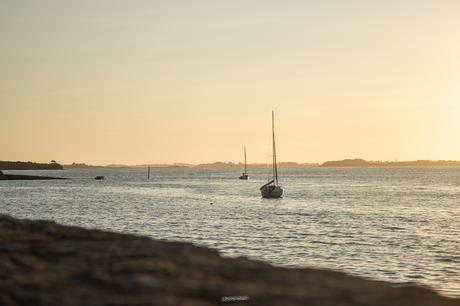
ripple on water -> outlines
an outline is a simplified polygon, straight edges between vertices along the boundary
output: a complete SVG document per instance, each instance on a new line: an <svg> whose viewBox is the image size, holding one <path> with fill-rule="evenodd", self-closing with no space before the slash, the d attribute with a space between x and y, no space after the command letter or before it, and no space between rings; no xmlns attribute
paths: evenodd
<svg viewBox="0 0 460 306"><path fill-rule="evenodd" d="M283 185L289 190L281 201L266 201L260 198L258 188L266 177L266 171L253 169L250 180L243 183L238 180L235 169L219 170L185 169L152 169L150 182L145 179L145 169L93 170L63 172L63 176L75 177L71 182L10 182L0 185L0 212L31 219L52 219L61 223L149 235L155 238L191 242L216 248L226 256L247 256L268 261L277 265L300 267L308 266L340 270L369 278L404 283L415 283L433 287L443 294L460 297L460 187L460 169L341 169L313 168L280 171ZM101 183L87 178L102 174L108 179Z"/></svg>

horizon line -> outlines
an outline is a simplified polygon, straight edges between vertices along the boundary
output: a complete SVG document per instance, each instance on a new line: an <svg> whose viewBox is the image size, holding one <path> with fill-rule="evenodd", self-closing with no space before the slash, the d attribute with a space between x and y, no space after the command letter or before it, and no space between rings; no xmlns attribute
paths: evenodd
<svg viewBox="0 0 460 306"><path fill-rule="evenodd" d="M135 164L111 163L102 165L100 164L88 164L84 162L79 163L75 162L71 163L62 163L63 166L78 166L101 167L177 167L190 167L220 165L225 165L229 166L236 165L244 165L244 162L224 161L214 161L212 162L190 163L184 162L162 163L149 163ZM362 162L360 163L377 164L414 163L460 163L460 160L436 159L438 160L426 159L404 160L368 160L360 158L345 158L347 159L335 160L329 160L322 162L309 162L287 161L278 162L278 164L293 164L301 166L319 166L331 163ZM246 165L260 166L269 165L269 162L255 162L249 163Z"/></svg>

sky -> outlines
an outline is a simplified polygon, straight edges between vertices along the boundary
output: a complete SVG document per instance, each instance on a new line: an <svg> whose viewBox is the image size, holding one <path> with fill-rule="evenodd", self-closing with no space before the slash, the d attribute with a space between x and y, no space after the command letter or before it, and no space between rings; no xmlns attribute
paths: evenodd
<svg viewBox="0 0 460 306"><path fill-rule="evenodd" d="M198 163L220 161L242 161L244 144L247 148L249 163L271 161L271 110L275 110L276 139L279 161L316 162L358 157L373 160L460 159L460 1L386 0L273 1L237 0L228 1L202 0L190 1L46 0L40 1L0 0L0 160L56 161L63 163L82 162L93 164Z"/></svg>

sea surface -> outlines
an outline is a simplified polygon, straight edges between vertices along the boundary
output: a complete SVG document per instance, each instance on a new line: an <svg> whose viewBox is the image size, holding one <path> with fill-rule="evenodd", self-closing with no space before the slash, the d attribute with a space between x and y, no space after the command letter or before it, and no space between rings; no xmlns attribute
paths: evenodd
<svg viewBox="0 0 460 306"><path fill-rule="evenodd" d="M258 187L265 182L269 174L268 170L250 170L250 181L239 181L240 169L212 170L171 168L166 169L152 169L150 181L145 169L107 169L44 171L4 171L10 173L47 175L71 178L71 180L31 181L0 181L0 212L22 218L55 220L60 223L150 236L157 239L185 241L218 249L225 256L245 256L266 261L279 266L324 268L345 271L352 274L399 284L415 283L430 287L447 296L460 297L460 168L427 169L343 168L280 169L280 179L286 193L283 199L261 199ZM104 175L107 180L99 181L92 179L97 175Z"/></svg>

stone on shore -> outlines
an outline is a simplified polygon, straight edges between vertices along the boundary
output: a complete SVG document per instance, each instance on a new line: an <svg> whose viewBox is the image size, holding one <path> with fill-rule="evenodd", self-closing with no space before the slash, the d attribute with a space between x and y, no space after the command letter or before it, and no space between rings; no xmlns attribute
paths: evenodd
<svg viewBox="0 0 460 306"><path fill-rule="evenodd" d="M53 222L20 220L0 215L0 305L45 305L49 306L82 305L259 305L322 305L338 306L359 305L386 305L390 306L407 305L435 306L460 305L460 300L445 298L428 289L417 287L394 287L384 282L372 281L338 272L313 269L291 269L276 267L264 263L243 258L223 258L216 251L186 243L158 241L149 238L59 225Z"/></svg>

